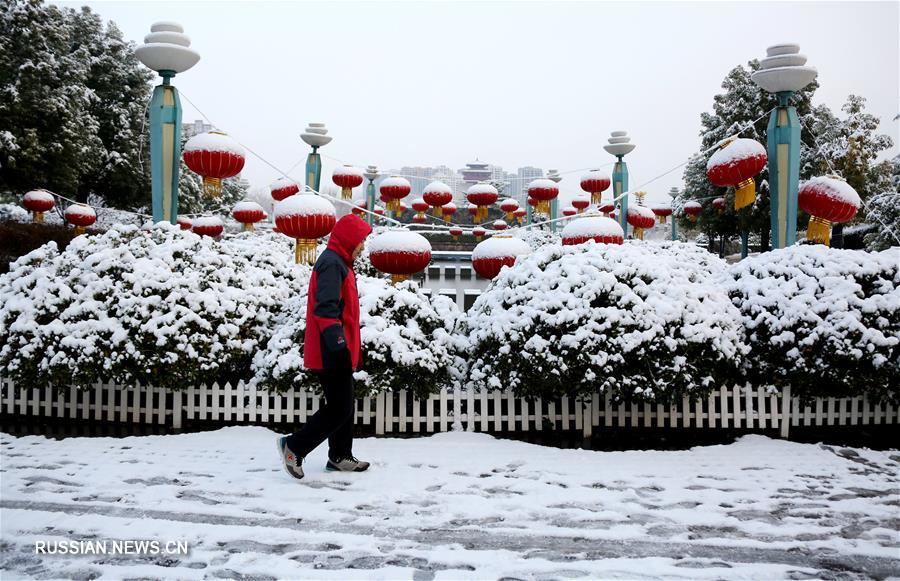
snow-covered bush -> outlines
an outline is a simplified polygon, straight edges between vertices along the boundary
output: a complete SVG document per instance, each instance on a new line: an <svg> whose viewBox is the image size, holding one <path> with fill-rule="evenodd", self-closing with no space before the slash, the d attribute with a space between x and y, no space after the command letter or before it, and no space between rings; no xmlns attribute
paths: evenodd
<svg viewBox="0 0 900 581"><path fill-rule="evenodd" d="M888 191L873 196L868 200L866 214L872 224L876 226L877 230L866 235L864 239L867 250L876 251L884 250L893 246L900 246L900 191Z"/></svg>
<svg viewBox="0 0 900 581"><path fill-rule="evenodd" d="M741 311L751 352L746 359L746 370L749 380L758 385L791 386L793 394L803 396L848 396L866 393L877 398L887 398L897 401L900 380L900 250L892 249L877 253L832 249L819 244L775 250L746 259L730 267L726 285L733 302Z"/></svg>
<svg viewBox="0 0 900 581"><path fill-rule="evenodd" d="M522 228L515 233L515 236L524 240L533 249L540 248L549 244L561 244L561 238L560 233L551 231L547 225L542 228ZM558 228L562 230L562 224ZM538 213L536 216L540 216Z"/></svg>
<svg viewBox="0 0 900 581"><path fill-rule="evenodd" d="M549 396L607 391L617 398L664 401L680 395L702 395L710 389L732 384L745 350L739 312L714 282L724 268L724 262L691 244L634 242L621 245L604 245L591 242L575 246L548 245L519 260L513 268L505 269L469 311L470 373L472 383L496 389L510 387L522 395Z"/></svg>
<svg viewBox="0 0 900 581"><path fill-rule="evenodd" d="M274 320L284 301L304 289L309 275L294 265L290 240L281 235L248 233L215 240L165 225L146 232L132 226L115 226L102 235L78 236L62 252L51 242L17 260L0 282L0 373L27 385L88 385L94 381L137 382L172 388L250 377L251 356L268 340Z"/></svg>
<svg viewBox="0 0 900 581"><path fill-rule="evenodd" d="M29 212L20 206L15 204L0 204L0 221L8 221L8 220L20 222L26 222L32 220Z"/></svg>
<svg viewBox="0 0 900 581"><path fill-rule="evenodd" d="M358 395L404 389L422 396L459 382L464 365L460 358L465 346L465 338L458 333L460 313L453 301L443 296L427 297L414 282L407 281L394 286L384 279L359 275L357 281L360 297L362 347L365 354L364 369L356 373ZM264 386L279 390L298 386L318 390L320 386L313 375L302 367L307 296L305 290L288 302L265 349L259 352L254 359L255 380Z"/></svg>

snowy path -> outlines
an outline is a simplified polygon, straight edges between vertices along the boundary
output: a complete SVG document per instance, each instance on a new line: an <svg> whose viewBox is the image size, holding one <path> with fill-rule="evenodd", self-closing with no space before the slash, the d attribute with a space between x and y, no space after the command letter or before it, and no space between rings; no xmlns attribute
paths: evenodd
<svg viewBox="0 0 900 581"><path fill-rule="evenodd" d="M4 578L41 577L289 578L488 579L503 578L822 578L849 571L851 578L900 576L900 454L801 444L748 436L731 445L703 447L681 452L599 452L548 448L471 433L452 433L414 439L364 439L356 441L355 454L375 462L367 474L324 473L324 450L317 450L306 463L307 479L293 482L278 466L271 430L242 427L196 434L124 438L73 438L57 442L38 437L0 436L2 463L0 568ZM34 555L35 540L135 539L186 540L192 548L187 556L92 555L88 556Z"/></svg>

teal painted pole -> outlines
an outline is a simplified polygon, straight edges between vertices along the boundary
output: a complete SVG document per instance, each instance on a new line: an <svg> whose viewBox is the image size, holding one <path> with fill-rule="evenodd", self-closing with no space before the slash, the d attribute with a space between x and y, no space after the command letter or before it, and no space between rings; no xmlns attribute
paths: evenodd
<svg viewBox="0 0 900 581"><path fill-rule="evenodd" d="M559 215L559 202L558 197L551 200L550 205L550 216L551 224L550 222L551 232L556 232L559 223L551 220L556 220Z"/></svg>
<svg viewBox="0 0 900 581"><path fill-rule="evenodd" d="M181 130L182 112L177 89L169 83L175 73L171 71L159 71L164 83L155 87L151 98L149 115L150 127L150 138L152 213L154 222L167 221L173 224L177 223L179 177L181 150Z"/></svg>
<svg viewBox="0 0 900 581"><path fill-rule="evenodd" d="M677 238L677 233L676 224L677 220L674 214L669 217L671 221L671 240L676 242Z"/></svg>
<svg viewBox="0 0 900 581"><path fill-rule="evenodd" d="M612 178L613 182L613 195L615 199L624 192L628 191L628 176L627 165L624 161L623 156L617 156L617 161L615 164ZM618 220L624 233L626 239L628 236L628 224L627 220L628 206L628 196L626 195L618 201L620 205L618 213Z"/></svg>
<svg viewBox="0 0 900 581"><path fill-rule="evenodd" d="M798 203L800 142L800 121L795 107L790 105L791 91L777 92L779 105L771 113L767 130L768 162L771 210L771 236L773 248L783 248L795 244Z"/></svg>
<svg viewBox="0 0 900 581"><path fill-rule="evenodd" d="M317 152L318 147L314 146L312 151L307 158L306 166L307 186L314 191L319 192L322 166L321 157Z"/></svg>
<svg viewBox="0 0 900 581"><path fill-rule="evenodd" d="M369 179L369 182L366 188L366 208L370 212L366 214L366 221L371 227L373 224L373 214L375 206L375 192L374 179Z"/></svg>

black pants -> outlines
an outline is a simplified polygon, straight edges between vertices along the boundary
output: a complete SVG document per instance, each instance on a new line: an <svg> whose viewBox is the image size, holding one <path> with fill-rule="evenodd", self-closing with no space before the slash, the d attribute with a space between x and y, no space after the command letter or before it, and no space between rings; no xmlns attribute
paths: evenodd
<svg viewBox="0 0 900 581"><path fill-rule="evenodd" d="M332 461L350 457L352 453L353 431L355 412L355 402L352 369L348 361L335 369L325 370L317 374L323 390L325 400L316 413L309 418L303 428L289 436L287 442L288 448L301 458L306 456L327 438L329 443L329 457Z"/></svg>

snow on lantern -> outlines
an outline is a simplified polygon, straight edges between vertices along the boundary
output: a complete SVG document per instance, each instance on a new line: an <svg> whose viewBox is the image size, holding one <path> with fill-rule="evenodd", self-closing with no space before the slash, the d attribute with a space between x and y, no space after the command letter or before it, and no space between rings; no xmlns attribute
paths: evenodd
<svg viewBox="0 0 900 581"><path fill-rule="evenodd" d="M493 185L485 182L481 182L471 186L467 191L467 200L477 208L474 218L474 222L482 222L486 220L488 215L488 207L498 201L499 193Z"/></svg>
<svg viewBox="0 0 900 581"><path fill-rule="evenodd" d="M466 209L470 216L472 216L474 222L476 216L478 213L478 206L477 206L473 204L467 204Z"/></svg>
<svg viewBox="0 0 900 581"><path fill-rule="evenodd" d="M537 212L550 216L550 202L558 196L559 192L557 184L550 179L540 178L529 183L527 189L529 198L534 198L538 202L535 208Z"/></svg>
<svg viewBox="0 0 900 581"><path fill-rule="evenodd" d="M442 182L438 181L433 181L426 186L423 191L423 198L426 203L433 208L433 215L439 218L443 216L442 207L452 201L453 194L451 188Z"/></svg>
<svg viewBox="0 0 900 581"><path fill-rule="evenodd" d="M613 214L616 208L615 202L611 201L603 202L598 206L598 211L609 216Z"/></svg>
<svg viewBox="0 0 900 581"><path fill-rule="evenodd" d="M854 218L861 204L860 196L849 184L840 177L831 175L813 178L803 183L800 187L798 193L798 207L811 216L807 229L807 239L830 246L830 231L832 222L845 222Z"/></svg>
<svg viewBox="0 0 900 581"><path fill-rule="evenodd" d="M578 213L583 213L591 204L591 200L588 196L578 195L573 200L571 205L576 209Z"/></svg>
<svg viewBox="0 0 900 581"><path fill-rule="evenodd" d="M427 212L430 206L423 198L418 198L411 203L412 208L416 213L415 219L421 218L421 223L425 223L425 212Z"/></svg>
<svg viewBox="0 0 900 581"><path fill-rule="evenodd" d="M600 170L595 169L583 175L580 182L581 188L591 196L591 203L600 205L603 192L611 186L611 179L608 174Z"/></svg>
<svg viewBox="0 0 900 581"><path fill-rule="evenodd" d="M512 213L520 225L523 224L528 212L526 208L519 208Z"/></svg>
<svg viewBox="0 0 900 581"><path fill-rule="evenodd" d="M38 223L43 223L44 219L44 213L54 208L55 204L55 197L48 191L39 189L30 191L23 196L22 203L23 207L32 213L33 222Z"/></svg>
<svg viewBox="0 0 900 581"><path fill-rule="evenodd" d="M702 206L699 202L695 201L689 201L684 204L682 209L684 214L687 215L689 221L693 222L697 222L699 214L702 212Z"/></svg>
<svg viewBox="0 0 900 581"><path fill-rule="evenodd" d="M222 179L233 177L243 169L245 161L245 155L244 148L226 134L217 130L196 135L187 141L184 147L183 158L186 166L203 178L203 193L210 197L218 197L222 190Z"/></svg>
<svg viewBox="0 0 900 581"><path fill-rule="evenodd" d="M726 205L726 201L725 198L719 197L712 200L711 204L713 209L715 209L720 214L724 213Z"/></svg>
<svg viewBox="0 0 900 581"><path fill-rule="evenodd" d="M196 234L203 236L209 236L214 238L220 236L224 230L224 224L222 220L215 216L201 216L203 217L198 217L193 220L192 231Z"/></svg>
<svg viewBox="0 0 900 581"><path fill-rule="evenodd" d="M366 214L365 210L367 209L367 204L365 200L358 200L353 206L351 212L356 215L362 217Z"/></svg>
<svg viewBox="0 0 900 581"><path fill-rule="evenodd" d="M710 158L707 163L707 176L712 184L721 187L735 186L735 211L755 202L755 182L752 177L756 175L766 166L767 156L765 147L753 139L735 138L722 143L717 151Z"/></svg>
<svg viewBox="0 0 900 581"><path fill-rule="evenodd" d="M449 233L454 241L460 240L459 239L459 238L463 233L462 229L457 227L454 227L449 229Z"/></svg>
<svg viewBox="0 0 900 581"><path fill-rule="evenodd" d="M416 224L425 224L427 220L426 216L423 214L417 214L412 217L412 222Z"/></svg>
<svg viewBox="0 0 900 581"><path fill-rule="evenodd" d="M386 204L389 211L396 214L401 212L400 200L408 195L411 190L411 185L407 179L397 176L392 176L383 180L379 186L379 192Z"/></svg>
<svg viewBox="0 0 900 581"><path fill-rule="evenodd" d="M608 217L598 216L586 216L577 218L569 223L563 228L561 236L563 245L578 245L593 239L596 243L614 244L622 244L624 240L624 231L618 222Z"/></svg>
<svg viewBox="0 0 900 581"><path fill-rule="evenodd" d="M528 253L532 250L525 241L507 234L503 235L496 235L478 244L472 252L472 266L478 275L487 279L493 279L498 275L504 266L512 267L515 263L517 257Z"/></svg>
<svg viewBox="0 0 900 581"><path fill-rule="evenodd" d="M243 225L243 231L252 231L254 228L254 224L263 220L268 216L262 206L256 202L245 200L236 204L232 210L232 217Z"/></svg>
<svg viewBox="0 0 900 581"><path fill-rule="evenodd" d="M66 221L74 226L74 230L77 235L83 234L86 228L94 224L97 218L96 213L91 207L83 203L74 203L67 207L64 213L64 217Z"/></svg>
<svg viewBox="0 0 900 581"><path fill-rule="evenodd" d="M370 260L373 266L380 271L391 275L391 280L394 284L407 279L410 275L423 271L431 261L431 246L427 239L420 234L399 228L387 230L374 236L367 244Z"/></svg>
<svg viewBox="0 0 900 581"><path fill-rule="evenodd" d="M667 221L667 217L672 214L672 208L669 206L654 206L651 208L657 219L660 224L665 224Z"/></svg>
<svg viewBox="0 0 900 581"><path fill-rule="evenodd" d="M640 205L629 206L627 212L627 221L634 229L634 236L636 239L643 240L644 230L651 228L655 225L656 221L655 215L650 208Z"/></svg>
<svg viewBox="0 0 900 581"><path fill-rule="evenodd" d="M563 208L562 212L563 216L567 217L571 217L577 215L578 211L575 207L571 206L566 206L568 207Z"/></svg>
<svg viewBox="0 0 900 581"><path fill-rule="evenodd" d="M375 206L373 210L376 215L384 217L385 213L385 209L383 207L379 206Z"/></svg>
<svg viewBox="0 0 900 581"><path fill-rule="evenodd" d="M538 200L529 196L527 198L527 204L533 208L535 208L538 206L539 202Z"/></svg>
<svg viewBox="0 0 900 581"><path fill-rule="evenodd" d="M281 177L274 181L270 186L270 195L275 202L281 201L299 192L301 187L294 181L285 177Z"/></svg>
<svg viewBox="0 0 900 581"><path fill-rule="evenodd" d="M331 233L336 221L336 214L334 206L327 200L317 195L311 194L293 195L277 203L274 210L275 218L275 223L281 233L295 239L295 263L314 264L316 259L317 240Z"/></svg>
<svg viewBox="0 0 900 581"><path fill-rule="evenodd" d="M352 199L352 189L359 186L363 183L364 179L363 171L359 168L349 165L345 165L334 169L332 177L333 183L341 188L342 194L342 199L347 200Z"/></svg>
<svg viewBox="0 0 900 581"><path fill-rule="evenodd" d="M180 215L177 219L177 223L181 230L188 230L192 229L193 223L191 219Z"/></svg>
<svg viewBox="0 0 900 581"><path fill-rule="evenodd" d="M446 220L448 220L453 217L453 216L457 210L456 204L451 201L443 205L441 209L442 210L443 218Z"/></svg>
<svg viewBox="0 0 900 581"><path fill-rule="evenodd" d="M509 221L514 218L514 212L519 208L519 204L516 200L511 198L508 198L503 200L500 204L500 208L506 215L506 220Z"/></svg>
<svg viewBox="0 0 900 581"><path fill-rule="evenodd" d="M506 222L504 220L500 220L498 219L492 223L492 228L495 230L499 231L506 230L508 226Z"/></svg>
<svg viewBox="0 0 900 581"><path fill-rule="evenodd" d="M483 227L477 227L472 230L472 234L477 242L480 242L487 232Z"/></svg>

